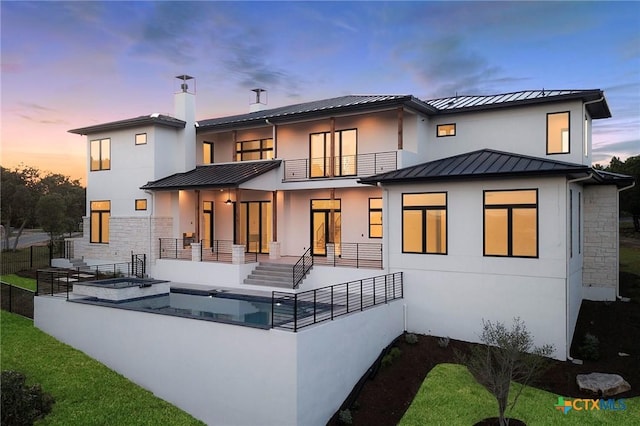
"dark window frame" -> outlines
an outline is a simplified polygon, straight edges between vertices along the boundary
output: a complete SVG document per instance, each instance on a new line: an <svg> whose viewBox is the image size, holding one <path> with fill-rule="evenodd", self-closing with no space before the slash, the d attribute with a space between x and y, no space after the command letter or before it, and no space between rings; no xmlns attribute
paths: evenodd
<svg viewBox="0 0 640 426"><path fill-rule="evenodd" d="M146 199L135 199L135 210L138 211L146 211L148 207L148 200ZM139 206L139 203L143 203L145 207Z"/></svg>
<svg viewBox="0 0 640 426"><path fill-rule="evenodd" d="M539 193L538 188L520 188L516 189L483 190L483 257L516 258L535 259L539 258L539 238L540 234L539 225ZM536 238L535 255L531 256L513 255L513 208L530 208L535 209L536 217ZM486 213L487 207L494 210L507 209L507 255L486 254ZM502 204L491 205L487 206L486 201L486 194L497 192L518 192L521 191L535 191L536 199L535 204Z"/></svg>
<svg viewBox="0 0 640 426"><path fill-rule="evenodd" d="M141 145L146 145L148 141L147 133L145 132L143 133L138 133L135 135L134 142L136 146ZM139 136L144 136L144 140L143 142L139 142L138 139Z"/></svg>
<svg viewBox="0 0 640 426"><path fill-rule="evenodd" d="M89 153L90 171L96 171L111 170L111 138L103 138L101 139L95 139L90 141L90 148ZM92 155L93 147L94 143L98 145L98 150L99 154L98 161L98 167L94 168ZM107 168L104 164L107 159L102 158L103 144L105 142L109 144L108 146L109 150L108 166Z"/></svg>
<svg viewBox="0 0 640 426"><path fill-rule="evenodd" d="M309 134L309 177L313 179L325 179L331 177L350 177L357 176L358 138L358 128L347 128L334 131L335 135L334 158L331 159L330 149L327 151L331 143L331 131L315 132ZM343 166L343 154L342 156L343 146L342 137L343 133L352 131L355 132L355 150L353 166L353 173L344 173ZM324 156L318 159L322 160L324 165L323 175L313 175L312 168L315 159L312 156L312 137L315 135L324 135L323 146Z"/></svg>
<svg viewBox="0 0 640 426"><path fill-rule="evenodd" d="M103 244L109 244L109 236L108 232L105 239L104 231L102 227L103 219L103 214L108 214L110 219L111 207L111 200L94 200L90 202L90 231L89 233L90 243ZM93 209L93 203L109 203L109 209ZM98 239L96 242L93 238L94 231L94 226L98 227ZM94 213L97 214L98 219L96 224L93 223Z"/></svg>
<svg viewBox="0 0 640 426"><path fill-rule="evenodd" d="M237 162L244 161L257 161L258 159L249 160L244 158L244 156L249 154L256 153L260 153L260 157L259 160L269 159L273 159L274 152L274 143L273 138L264 138L262 139L258 139L242 141L236 141L235 146L235 158ZM250 143L254 143L259 141L260 147L258 148L249 148L245 149L244 146ZM266 146L269 140L271 142L271 147ZM238 149L238 144L240 145L240 149ZM271 156L266 154L271 153Z"/></svg>
<svg viewBox="0 0 640 426"><path fill-rule="evenodd" d="M401 245L402 253L413 254L447 255L449 246L448 243L448 229L449 225L448 216L448 191L427 191L429 192L407 193L401 193L402 222L402 226L401 230L402 234ZM422 251L405 251L404 230L404 212L408 210L413 211L422 211L422 218L421 223L424 224L425 222L427 212L431 210L444 211L445 215L445 231L444 240L445 248L444 252L431 252L427 251L427 230L425 229L421 231L422 241ZM425 195L427 194L444 194L445 198L444 205L409 206L405 207L404 202L404 195Z"/></svg>
<svg viewBox="0 0 640 426"><path fill-rule="evenodd" d="M443 137L452 137L457 135L457 128L456 123L445 123L441 124L437 124L436 127L436 135L438 138ZM453 126L453 134L448 134L440 135L439 131L441 127L445 127L446 126Z"/></svg>
<svg viewBox="0 0 640 426"><path fill-rule="evenodd" d="M214 162L214 142L208 141L204 141L202 142L203 146L203 164L213 164ZM208 159L204 157L204 149L205 145L209 145L209 157Z"/></svg>
<svg viewBox="0 0 640 426"><path fill-rule="evenodd" d="M556 155L571 154L571 111L558 111L556 112L551 112L546 114L546 155ZM550 152L549 139L549 120L550 116L554 115L558 115L561 114L567 114L567 133L568 131L567 139L568 137L567 146L567 151L554 152Z"/></svg>
<svg viewBox="0 0 640 426"><path fill-rule="evenodd" d="M379 239L383 238L383 207L377 208L371 208L371 200L380 200L382 205L382 197L369 197L368 201L369 223L368 227L369 231L369 238ZM380 224L372 224L371 217L372 212L380 212ZM380 236L372 236L372 225L376 226L380 226Z"/></svg>

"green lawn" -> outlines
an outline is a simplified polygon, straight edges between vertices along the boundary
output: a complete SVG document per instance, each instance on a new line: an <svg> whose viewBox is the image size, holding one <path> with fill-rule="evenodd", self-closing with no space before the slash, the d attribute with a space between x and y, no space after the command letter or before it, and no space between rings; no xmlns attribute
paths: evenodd
<svg viewBox="0 0 640 426"><path fill-rule="evenodd" d="M485 418L497 416L497 403L490 393L475 381L473 377L464 366L455 364L439 364L429 372L411 405L400 422L400 426L444 425L471 425ZM548 392L529 387L522 393L513 412L507 411L507 416L523 420L528 426L543 425L574 425L578 426L611 424L620 425L637 425L640 418L640 397L625 399L626 409L618 411L602 410L584 411L570 410L566 415L554 408L558 401L558 396Z"/></svg>
<svg viewBox="0 0 640 426"><path fill-rule="evenodd" d="M640 276L640 249L636 248L620 246L620 271L625 272L631 273Z"/></svg>
<svg viewBox="0 0 640 426"><path fill-rule="evenodd" d="M202 423L172 405L156 397L150 392L134 384L122 376L82 353L60 342L35 328L31 320L1 311L1 323L2 345L1 362L3 370L16 370L26 375L29 383L40 383L44 391L50 393L55 399L53 411L37 425L201 425Z"/></svg>
<svg viewBox="0 0 640 426"><path fill-rule="evenodd" d="M19 276L15 274L0 275L0 281L14 286L33 291L36 292L36 280Z"/></svg>

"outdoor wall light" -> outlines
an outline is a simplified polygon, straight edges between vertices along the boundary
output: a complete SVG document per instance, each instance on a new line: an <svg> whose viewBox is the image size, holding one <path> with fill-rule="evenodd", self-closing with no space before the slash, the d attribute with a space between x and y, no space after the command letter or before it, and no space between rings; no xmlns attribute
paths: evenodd
<svg viewBox="0 0 640 426"><path fill-rule="evenodd" d="M232 201L230 197L230 188L228 191L228 198L225 203L225 204L230 205L232 204Z"/></svg>

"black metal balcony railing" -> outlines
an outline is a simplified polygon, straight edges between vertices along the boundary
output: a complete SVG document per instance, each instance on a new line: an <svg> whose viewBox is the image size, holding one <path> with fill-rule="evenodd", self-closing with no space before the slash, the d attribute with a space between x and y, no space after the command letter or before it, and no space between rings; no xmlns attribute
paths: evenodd
<svg viewBox="0 0 640 426"><path fill-rule="evenodd" d="M229 240L215 240L210 242L209 240L200 240L200 257L201 261L212 261L228 263L232 263L232 256L233 242ZM183 244L183 239L167 238L159 238L159 259L171 259L192 260L192 246ZM245 263L257 262L258 253L253 252L245 252Z"/></svg>
<svg viewBox="0 0 640 426"><path fill-rule="evenodd" d="M94 265L82 267L68 268L61 268L39 269L36 274L36 295L64 296L69 300L69 295L73 290L73 283L78 282L90 281L120 277L135 277L140 270L140 265L130 262L123 262L121 263Z"/></svg>
<svg viewBox="0 0 640 426"><path fill-rule="evenodd" d="M345 266L359 268L373 268L382 269L383 265L382 258L382 244L374 243L351 243L344 242L340 243L334 243L334 256L315 256L313 261L317 264L336 266ZM329 252L326 248L324 252Z"/></svg>
<svg viewBox="0 0 640 426"><path fill-rule="evenodd" d="M389 152L360 154L353 156L341 156L321 158L311 158L288 160L284 160L284 176L283 181L287 182L294 181L301 181L318 178L325 178L334 177L338 178L347 177L364 177L386 172L397 170L397 151L391 151ZM333 167L333 175L331 172Z"/></svg>
<svg viewBox="0 0 640 426"><path fill-rule="evenodd" d="M298 293L272 292L272 327L293 331L327 320L332 320L337 317L403 298L403 277L402 272L394 273L340 284Z"/></svg>

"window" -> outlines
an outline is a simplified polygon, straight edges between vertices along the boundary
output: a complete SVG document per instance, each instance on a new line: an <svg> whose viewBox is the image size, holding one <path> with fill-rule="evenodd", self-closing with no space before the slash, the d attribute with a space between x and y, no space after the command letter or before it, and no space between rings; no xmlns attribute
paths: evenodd
<svg viewBox="0 0 640 426"><path fill-rule="evenodd" d="M355 176L357 173L356 166L357 144L357 133L356 129L350 129L335 132L334 160L332 163L331 154L331 132L314 133L310 135L310 174L311 178L337 176ZM333 163L333 174L331 173Z"/></svg>
<svg viewBox="0 0 640 426"><path fill-rule="evenodd" d="M135 202L135 210L147 210L147 200L145 199L136 199Z"/></svg>
<svg viewBox="0 0 640 426"><path fill-rule="evenodd" d="M552 154L569 153L570 133L569 134L570 122L570 112L560 112L558 113L551 113L547 114L547 154Z"/></svg>
<svg viewBox="0 0 640 426"><path fill-rule="evenodd" d="M382 198L369 198L369 238L382 238Z"/></svg>
<svg viewBox="0 0 640 426"><path fill-rule="evenodd" d="M447 254L447 193L431 193L403 194L403 221L402 226L403 230L402 245L404 253Z"/></svg>
<svg viewBox="0 0 640 426"><path fill-rule="evenodd" d="M456 125L457 124L453 123L451 124L447 124L437 125L437 137L455 136L456 134Z"/></svg>
<svg viewBox="0 0 640 426"><path fill-rule="evenodd" d="M90 204L90 243L109 243L109 230L110 208L110 201L92 201Z"/></svg>
<svg viewBox="0 0 640 426"><path fill-rule="evenodd" d="M263 159L273 159L273 139L260 139L262 140L257 140L238 142L236 144L236 161L258 160Z"/></svg>
<svg viewBox="0 0 640 426"><path fill-rule="evenodd" d="M490 191L484 191L484 256L529 257L538 257L537 206L537 190Z"/></svg>
<svg viewBox="0 0 640 426"><path fill-rule="evenodd" d="M213 142L209 142L205 141L203 143L203 164L210 164L214 163L214 146Z"/></svg>
<svg viewBox="0 0 640 426"><path fill-rule="evenodd" d="M92 140L90 143L90 154L91 160L90 169L91 171L106 170L110 170L110 139L106 139Z"/></svg>
<svg viewBox="0 0 640 426"><path fill-rule="evenodd" d="M146 133L142 133L140 134L136 134L135 137L135 145L142 145L147 144L147 135Z"/></svg>

